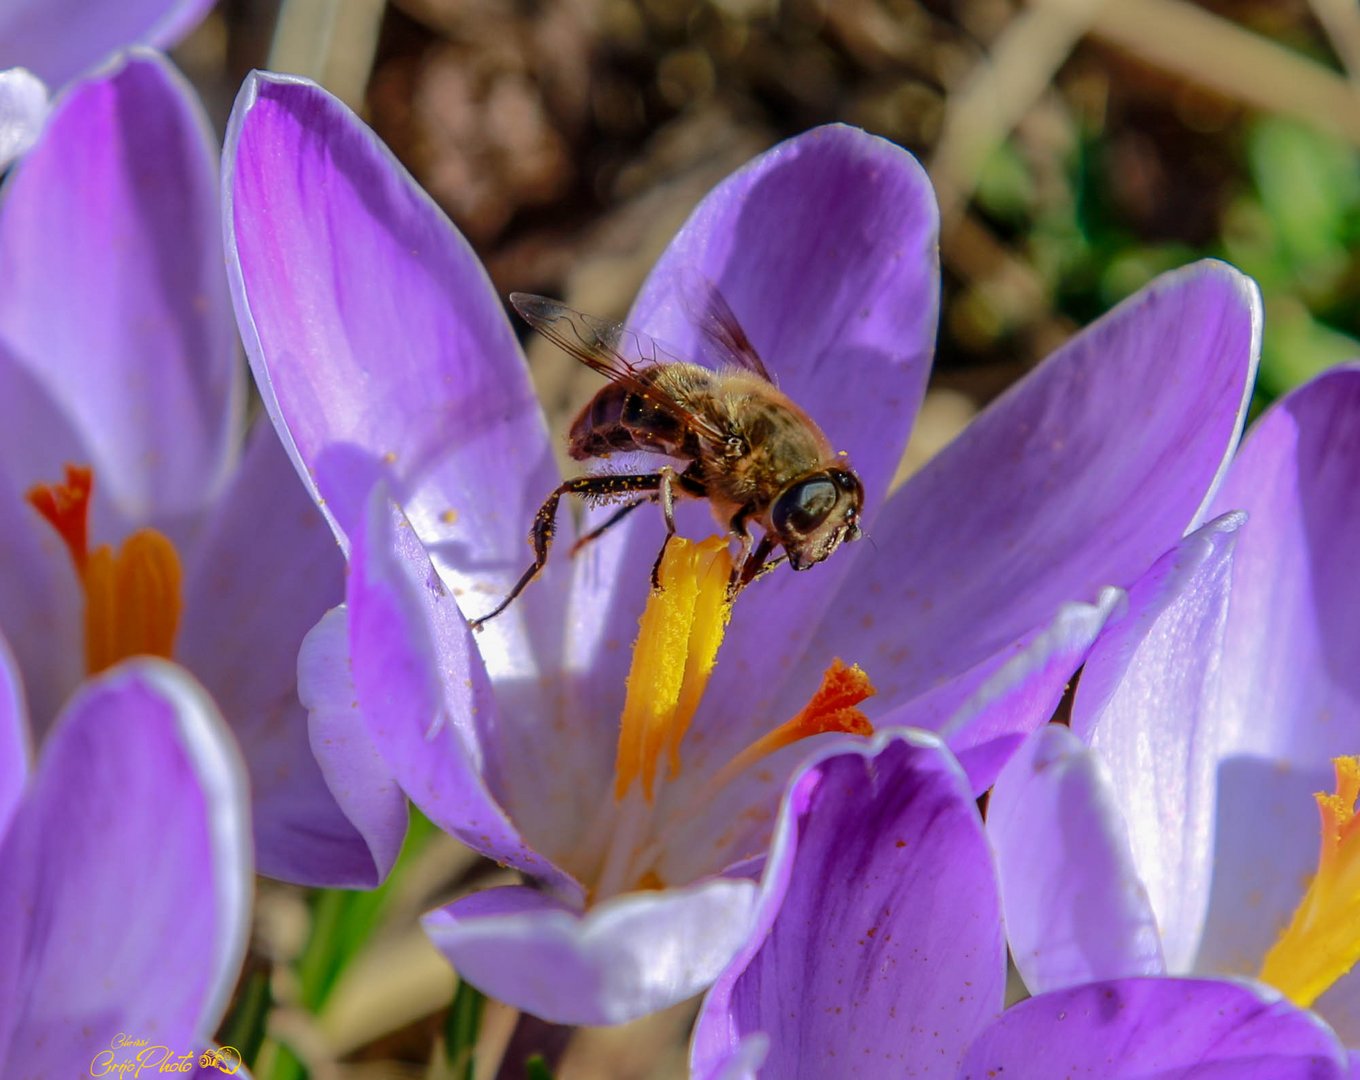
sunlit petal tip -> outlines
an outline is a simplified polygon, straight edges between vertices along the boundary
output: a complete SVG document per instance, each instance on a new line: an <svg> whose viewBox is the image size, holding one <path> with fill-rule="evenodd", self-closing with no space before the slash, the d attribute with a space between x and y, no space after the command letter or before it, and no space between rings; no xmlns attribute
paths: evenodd
<svg viewBox="0 0 1360 1080"><path fill-rule="evenodd" d="M0 71L0 172L32 146L39 136L48 111L48 93L45 84L28 70L20 67Z"/></svg>
<svg viewBox="0 0 1360 1080"><path fill-rule="evenodd" d="M555 485L556 475L542 414L512 327L483 267L463 237L369 128L338 100L307 80L256 72L242 89L230 121L223 163L223 223L230 283L245 345L268 410L300 472L346 545L363 517L365 501L374 482L385 479L432 550L456 552L441 571L484 584L495 574L497 585L523 557L522 519L508 508L527 508Z"/></svg>
<svg viewBox="0 0 1360 1080"><path fill-rule="evenodd" d="M516 886L479 892L424 917L426 932L459 972L481 990L552 1022L593 1025L622 1023L677 1003L708 987L742 944L748 930L757 885L742 880L714 879L686 887L623 894L596 905L584 914L541 893Z"/></svg>

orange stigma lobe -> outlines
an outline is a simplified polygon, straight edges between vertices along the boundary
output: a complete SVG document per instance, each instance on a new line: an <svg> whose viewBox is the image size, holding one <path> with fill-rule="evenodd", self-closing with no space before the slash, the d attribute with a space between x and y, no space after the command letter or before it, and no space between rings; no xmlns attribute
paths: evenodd
<svg viewBox="0 0 1360 1080"><path fill-rule="evenodd" d="M171 659L182 610L182 570L174 544L157 530L145 528L131 534L116 553L108 544L89 550L88 526L94 476L91 467L67 465L65 483L34 486L27 494L27 499L64 541L85 595L84 625L86 673L94 675L125 659L142 654Z"/></svg>
<svg viewBox="0 0 1360 1080"><path fill-rule="evenodd" d="M67 464L65 468L66 482L49 485L35 485L26 494L26 499L49 523L66 544L78 572L83 572L88 555L88 530L89 508L93 484L93 473L90 467Z"/></svg>
<svg viewBox="0 0 1360 1080"><path fill-rule="evenodd" d="M813 735L837 732L868 736L874 733L873 725L857 706L877 692L866 674L858 665L848 665L836 657L823 674L822 683L803 708L792 718L752 743L728 762L715 778L715 785L721 786L760 760L785 747Z"/></svg>

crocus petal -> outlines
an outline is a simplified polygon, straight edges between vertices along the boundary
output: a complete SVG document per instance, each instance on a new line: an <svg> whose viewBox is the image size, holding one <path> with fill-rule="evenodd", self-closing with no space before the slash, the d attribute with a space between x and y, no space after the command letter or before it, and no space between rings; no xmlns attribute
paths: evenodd
<svg viewBox="0 0 1360 1080"><path fill-rule="evenodd" d="M122 1031L189 1051L199 1048L224 1011L244 954L252 891L248 805L242 763L208 696L182 670L160 661L138 660L120 666L82 690L48 738L30 789L0 850L0 968L11 973L0 1002L0 1061L5 1075L62 1077L88 1074L93 1057Z"/></svg>
<svg viewBox="0 0 1360 1080"><path fill-rule="evenodd" d="M324 781L309 742L306 712L297 695L298 652L306 632L344 595L343 559L327 527L298 479L269 424L256 429L231 486L215 504L185 568L185 615L176 654L213 694L241 744L251 773L258 864L263 873L306 884L372 887L379 878L367 845L345 816Z"/></svg>
<svg viewBox="0 0 1360 1080"><path fill-rule="evenodd" d="M7 641L0 634L0 839L4 836L11 816L20 799L27 781L30 767L30 739L26 706L18 668Z"/></svg>
<svg viewBox="0 0 1360 1080"><path fill-rule="evenodd" d="M1332 370L1282 399L1255 424L1215 501L1215 508L1246 510L1252 519L1235 555L1231 617L1224 646L1224 707L1240 731L1238 749L1309 768L1327 765L1333 755L1355 753L1360 744L1360 668L1349 660L1360 648L1360 575L1356 575L1353 539L1360 530L1360 400L1360 364Z"/></svg>
<svg viewBox="0 0 1360 1080"><path fill-rule="evenodd" d="M93 4L80 0L8 0L0 10L0 67L23 63L53 87L71 79L119 48L134 44L166 46L174 44L200 21L212 4L211 0L121 0L116 4Z"/></svg>
<svg viewBox="0 0 1360 1080"><path fill-rule="evenodd" d="M1089 741L1109 770L1113 795L1127 825L1134 864L1150 898L1161 931L1167 968L1173 972L1187 971L1200 942L1214 866L1216 775L1223 730L1217 710L1217 659L1220 653L1235 546L1241 535L1242 515L1231 515L1211 522L1162 558L1130 592L1128 617L1110 628L1091 652L1073 703L1072 731Z"/></svg>
<svg viewBox="0 0 1360 1080"><path fill-rule="evenodd" d="M298 659L299 694L308 711L310 743L331 795L367 844L373 868L367 885L373 885L384 879L394 864L406 835L408 820L407 801L369 737L359 706L349 663L349 625L343 605L327 613L305 637Z"/></svg>
<svg viewBox="0 0 1360 1080"><path fill-rule="evenodd" d="M1352 1048L1360 1047L1360 969L1353 969L1350 973L1340 979L1314 1003L1313 1010L1329 1024L1345 1045Z"/></svg>
<svg viewBox="0 0 1360 1080"><path fill-rule="evenodd" d="M29 149L37 139L47 112L47 90L42 81L24 68L18 67L0 72L0 171L6 169L10 163Z"/></svg>
<svg viewBox="0 0 1360 1080"><path fill-rule="evenodd" d="M1156 921L1132 861L1127 832L1099 759L1065 726L1047 725L1035 732L1003 769L988 802L987 829L996 853L1008 937L1014 962L1031 993L1126 976L1163 974L1164 970Z"/></svg>
<svg viewBox="0 0 1360 1080"><path fill-rule="evenodd" d="M1048 720L1060 702L1073 672L1081 663L1104 626L1124 609L1126 599L1122 589L1103 588L1095 603L1063 603L1049 623L1038 627L1006 649L987 658L970 671L874 719L880 728L910 726L939 731L956 755L979 795L993 784L999 771L1027 734Z"/></svg>
<svg viewBox="0 0 1360 1080"><path fill-rule="evenodd" d="M24 679L34 737L38 742L83 674L84 661L80 593L68 551L54 531L23 498L22 493L0 469L0 536L4 536L3 553L5 572L0 575L0 628L6 636Z"/></svg>
<svg viewBox="0 0 1360 1080"><path fill-rule="evenodd" d="M972 1038L1001 1007L1005 980L1005 954L995 873L970 786L960 767L937 739L924 733L892 732L865 743L845 742L813 762L792 781L766 871L756 936L714 987L701 1010L692 1051L695 1074L704 1075L756 1031L771 1037L766 1074L788 1078L902 1074L950 1076Z"/></svg>
<svg viewBox="0 0 1360 1080"><path fill-rule="evenodd" d="M201 106L184 78L160 55L141 50L119 58L112 67L72 87L57 103L40 140L13 171L0 210L0 338L82 433L101 493L109 497L122 522L162 524L198 510L216 495L236 449L240 390L230 309L221 264L213 138ZM33 417L2 415L0 425L29 430ZM59 476L20 477L18 485L55 481ZM110 535L96 520L95 535Z"/></svg>
<svg viewBox="0 0 1360 1080"><path fill-rule="evenodd" d="M852 580L832 605L809 650L809 657L853 656L873 677L885 708L925 693L971 669L1051 619L1065 601L1093 602L1104 586L1127 587L1196 522L1237 440L1258 354L1261 321L1259 295L1251 281L1222 263L1206 262L1165 275L1070 341L969 425L963 433L896 492L874 526L875 545L859 551Z"/></svg>
<svg viewBox="0 0 1360 1080"><path fill-rule="evenodd" d="M307 481L342 534L342 542L352 542L374 480L384 477L456 595L464 594L469 617L487 613L530 561L523 537L542 500L558 483L545 425L509 322L470 246L369 130L335 98L304 80L254 73L240 92L229 128L224 162L225 222L230 276L244 339L265 402ZM477 642L497 679L518 680L528 694L542 671L558 667L566 575L550 567L512 609L489 625Z"/></svg>
<svg viewBox="0 0 1360 1080"><path fill-rule="evenodd" d="M434 823L490 857L537 878L560 893L580 901L581 889L522 837L488 787L508 775L544 781L541 803L551 809L558 787L548 784L551 773L560 773L555 785L570 783L575 774L557 760L528 745L513 760L501 760L496 742L485 734L499 723L497 702L465 621L407 520L379 484L372 493L366 529L353 537L347 595L350 636L350 665L357 700L371 740L408 796ZM546 821L546 810L533 820Z"/></svg>
<svg viewBox="0 0 1360 1080"><path fill-rule="evenodd" d="M930 367L938 309L937 209L926 173L911 155L883 139L837 124L780 143L716 187L696 209L653 270L629 316L629 323L668 342L682 356L702 353L702 341L684 279L697 271L718 286L780 387L823 429L836 451L844 451L865 484L864 526L871 531L915 418ZM767 717L773 692L803 651L819 614L851 568L854 550L847 548L805 575L779 571L748 592L736 607L725 653L709 687L709 698L723 707L703 710L695 721L695 743L709 739L708 729L747 742L756 734L732 717ZM641 513L630 521L628 576L608 602L591 601L600 638L630 641L648 582L646 571L661 541L659 515ZM593 656L599 680L620 695L628 650L602 650ZM706 509L694 507L688 515L686 532L700 537L714 527ZM781 627L778 636L762 632L769 626ZM593 634L579 648L594 648ZM617 699L603 712L618 713Z"/></svg>
<svg viewBox="0 0 1360 1080"><path fill-rule="evenodd" d="M748 932L756 885L750 881L715 879L684 888L622 894L582 913L537 891L511 886L477 893L424 917L425 931L460 973L481 990L549 1021L566 1024L617 1024L675 1004L705 989L734 955Z"/></svg>
<svg viewBox="0 0 1360 1080"><path fill-rule="evenodd" d="M959 1080L982 1080L1003 1075L1008 1080L1050 1080L1055 1077L1109 1080L1144 1080L1151 1077L1193 1077L1197 1080L1336 1080L1345 1076L1346 1054L1334 1036L1319 1020L1260 986L1236 982L1146 978L1097 983L1042 995L1007 1010L972 1046L958 1074Z"/></svg>

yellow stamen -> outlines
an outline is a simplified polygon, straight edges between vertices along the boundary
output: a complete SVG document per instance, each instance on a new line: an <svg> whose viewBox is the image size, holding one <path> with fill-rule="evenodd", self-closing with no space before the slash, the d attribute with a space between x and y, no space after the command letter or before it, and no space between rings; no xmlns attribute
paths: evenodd
<svg viewBox="0 0 1360 1080"><path fill-rule="evenodd" d="M795 742L813 735L834 732L842 732L866 736L873 735L873 725L856 706L877 692L865 672L857 665L846 666L840 658L835 658L823 674L821 685L801 711L789 720L752 743L727 763L714 779L714 787L720 787L761 759Z"/></svg>
<svg viewBox="0 0 1360 1080"><path fill-rule="evenodd" d="M644 610L628 676L617 751L615 798L620 801L640 775L646 801L653 801L657 761L664 747L669 749L670 775L679 775L679 747L712 672L731 612L726 592L732 565L726 542L716 536L697 544L676 536L668 543L660 568L661 589L652 591Z"/></svg>
<svg viewBox="0 0 1360 1080"><path fill-rule="evenodd" d="M1335 758L1336 794L1317 794L1321 820L1321 838L1318 870L1289 925L1265 958L1259 977L1274 986L1301 1007L1310 1007L1329 987L1360 961L1360 816L1356 812L1360 791L1360 757Z"/></svg>
<svg viewBox="0 0 1360 1080"><path fill-rule="evenodd" d="M96 674L136 654L171 658L182 609L181 565L172 541L154 529L141 529L128 537L116 555L108 544L88 550L88 512L93 483L92 470L67 465L65 484L35 487L28 492L28 501L45 517L65 542L85 592L85 653L87 674Z"/></svg>

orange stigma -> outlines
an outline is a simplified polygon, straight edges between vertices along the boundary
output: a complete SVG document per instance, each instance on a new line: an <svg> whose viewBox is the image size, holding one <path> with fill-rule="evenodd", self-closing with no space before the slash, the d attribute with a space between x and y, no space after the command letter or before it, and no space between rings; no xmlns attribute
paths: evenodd
<svg viewBox="0 0 1360 1080"><path fill-rule="evenodd" d="M720 787L763 758L809 736L837 732L868 736L874 733L873 725L857 706L877 692L867 675L857 664L848 666L839 658L835 658L823 674L821 684L803 708L792 718L752 743L728 762L715 778L715 786Z"/></svg>
<svg viewBox="0 0 1360 1080"><path fill-rule="evenodd" d="M171 541L155 529L143 528L128 536L117 553L107 544L90 551L88 534L89 508L93 487L92 468L67 465L65 482L48 486L38 485L28 491L27 499L64 541L85 594L85 657L87 674L96 674L131 656L150 655L171 659L182 609L182 573L179 557Z"/></svg>
<svg viewBox="0 0 1360 1080"><path fill-rule="evenodd" d="M66 544L78 573L83 573L88 555L88 528L89 508L93 485L93 470L87 466L76 466L68 464L65 468L66 482L50 485L35 485L26 494L27 501L44 517Z"/></svg>

